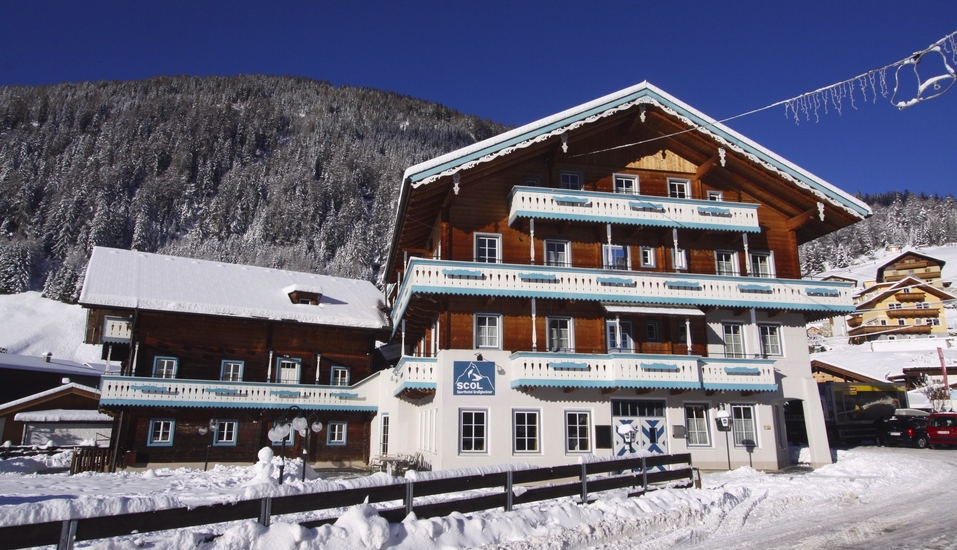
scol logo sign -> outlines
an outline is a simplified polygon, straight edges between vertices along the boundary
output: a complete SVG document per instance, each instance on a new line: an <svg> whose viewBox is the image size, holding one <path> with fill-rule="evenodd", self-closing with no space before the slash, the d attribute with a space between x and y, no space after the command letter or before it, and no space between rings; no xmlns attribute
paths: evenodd
<svg viewBox="0 0 957 550"><path fill-rule="evenodd" d="M454 380L453 395L495 395L495 364L490 361L455 361L453 367L453 376Z"/></svg>

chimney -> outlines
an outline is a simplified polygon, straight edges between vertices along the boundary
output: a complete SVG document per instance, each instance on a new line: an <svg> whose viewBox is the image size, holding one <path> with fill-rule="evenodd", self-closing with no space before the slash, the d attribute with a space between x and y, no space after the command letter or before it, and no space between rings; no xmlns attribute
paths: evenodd
<svg viewBox="0 0 957 550"><path fill-rule="evenodd" d="M61 384L65 385L70 383L71 382L69 377L63 377L61 380Z"/></svg>
<svg viewBox="0 0 957 550"><path fill-rule="evenodd" d="M48 363L51 362L52 356L52 352L47 352L44 356L44 361Z"/></svg>

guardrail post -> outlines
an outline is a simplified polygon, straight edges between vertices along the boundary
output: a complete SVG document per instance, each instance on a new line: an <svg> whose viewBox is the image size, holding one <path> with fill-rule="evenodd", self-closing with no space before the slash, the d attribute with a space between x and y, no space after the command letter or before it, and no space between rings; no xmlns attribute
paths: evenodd
<svg viewBox="0 0 957 550"><path fill-rule="evenodd" d="M581 503L583 504L587 504L587 498L588 494L587 489L587 468L586 470L587 463L581 463Z"/></svg>
<svg viewBox="0 0 957 550"><path fill-rule="evenodd" d="M72 550L77 527L77 519L71 519L62 521L61 532L59 542L57 546L57 550Z"/></svg>
<svg viewBox="0 0 957 550"><path fill-rule="evenodd" d="M647 492L648 483L647 478L647 474L646 457L641 457L642 473L642 488L643 492Z"/></svg>
<svg viewBox="0 0 957 550"><path fill-rule="evenodd" d="M505 487L506 495L506 501L505 512L512 511L513 505L513 473L511 469L506 472L506 483Z"/></svg>
<svg viewBox="0 0 957 550"><path fill-rule="evenodd" d="M260 514L258 520L260 524L266 527L270 526L271 510L271 505L272 497L264 497L261 501L261 505Z"/></svg>
<svg viewBox="0 0 957 550"><path fill-rule="evenodd" d="M412 513L413 509L413 480L408 479L406 483L406 487L405 504L406 516Z"/></svg>

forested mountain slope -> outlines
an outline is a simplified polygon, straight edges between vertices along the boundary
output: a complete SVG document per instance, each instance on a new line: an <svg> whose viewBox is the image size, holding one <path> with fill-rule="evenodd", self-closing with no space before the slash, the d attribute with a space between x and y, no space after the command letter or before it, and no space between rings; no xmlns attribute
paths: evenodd
<svg viewBox="0 0 957 550"><path fill-rule="evenodd" d="M401 175L405 167L502 132L508 128L425 101L369 89L342 87L308 79L252 75L231 77L159 77L141 81L80 83L41 87L0 87L0 293L42 289L47 296L68 301L76 299L89 251L100 245L374 280L389 241Z"/></svg>

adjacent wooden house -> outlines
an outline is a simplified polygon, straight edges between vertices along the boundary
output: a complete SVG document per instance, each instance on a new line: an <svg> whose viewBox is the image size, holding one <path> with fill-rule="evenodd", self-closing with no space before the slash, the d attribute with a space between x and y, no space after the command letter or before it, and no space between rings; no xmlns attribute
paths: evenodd
<svg viewBox="0 0 957 550"><path fill-rule="evenodd" d="M369 456L370 423L377 410L377 377L372 377L370 356L377 340L387 338L389 322L380 291L368 282L310 274L97 247L92 253L79 303L89 310L85 342L104 345L104 357L123 360L122 374L102 377L100 407L115 417L112 446L127 464L203 462L208 447L210 462L256 462L257 451L266 444L321 465L365 464ZM279 421L297 417L323 424L318 434L308 428L278 441L270 441L270 429Z"/></svg>
<svg viewBox="0 0 957 550"><path fill-rule="evenodd" d="M408 350L382 388L373 444L381 454L418 453L436 469L523 461L541 465L567 463L583 456L609 456L640 452L692 452L695 464L706 468L745 464L772 469L788 464L788 435L784 429L784 403L797 404L806 420L806 435L815 465L831 462L817 388L810 371L805 329L807 321L853 312L850 283L800 280L797 245L871 215L867 205L651 85L643 83L409 168L403 177L392 245L385 272L395 340Z"/></svg>

